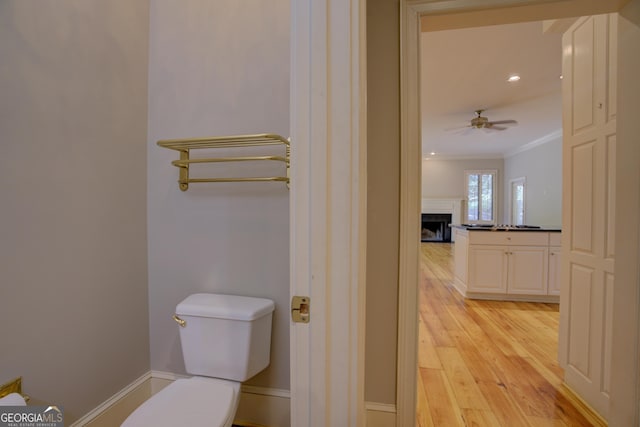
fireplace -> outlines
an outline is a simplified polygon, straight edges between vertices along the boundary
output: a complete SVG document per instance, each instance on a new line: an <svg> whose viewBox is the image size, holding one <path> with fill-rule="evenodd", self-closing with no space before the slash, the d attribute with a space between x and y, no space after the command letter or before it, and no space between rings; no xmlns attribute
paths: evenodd
<svg viewBox="0 0 640 427"><path fill-rule="evenodd" d="M451 242L451 231L450 226L452 218L452 214L446 213L423 213L421 220L421 242Z"/></svg>

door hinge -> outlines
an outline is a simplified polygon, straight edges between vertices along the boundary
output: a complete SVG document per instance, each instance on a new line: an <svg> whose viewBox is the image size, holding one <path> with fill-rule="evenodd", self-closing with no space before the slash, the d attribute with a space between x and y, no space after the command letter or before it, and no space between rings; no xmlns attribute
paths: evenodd
<svg viewBox="0 0 640 427"><path fill-rule="evenodd" d="M310 319L310 298L306 296L293 296L291 304L291 314L293 322L298 323L309 323Z"/></svg>

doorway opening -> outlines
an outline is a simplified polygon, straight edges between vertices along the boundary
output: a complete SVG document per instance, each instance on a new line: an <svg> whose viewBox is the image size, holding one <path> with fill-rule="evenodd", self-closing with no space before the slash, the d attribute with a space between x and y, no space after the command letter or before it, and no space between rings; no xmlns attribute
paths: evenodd
<svg viewBox="0 0 640 427"><path fill-rule="evenodd" d="M500 224L523 225L525 215L523 174L540 188L562 185L562 162L558 161L549 167L547 157L562 158L562 145L561 55L562 51L561 34L544 34L542 21L421 34L422 125L422 154L435 153L422 167L439 170L444 179L434 182L435 173L427 172L432 184L423 176L422 198L439 197L465 199L463 223L488 226ZM550 422L564 422L568 413L575 420L583 415L562 400L563 372L557 360L559 320L558 304L540 303L540 295L518 296L525 302L510 302L514 298L504 295L485 295L490 301L465 299L458 294L454 282L454 270L467 270L467 256L454 260L454 249L426 243L423 237L421 245L421 276L419 290L419 344L417 425L444 424L453 426L460 417L485 425L527 424L526 418L532 412ZM511 127L479 129L470 123L458 134L455 121L462 122L472 105L494 105L490 112L497 122L510 122ZM546 287L548 268L548 248L537 248L534 256L525 255L534 264L522 267L545 279L538 281ZM491 277L496 278L495 288L501 287L500 265L506 266L501 247L478 248L491 251ZM527 83L523 77L518 88L500 77L508 68L528 70ZM523 38L530 43L524 50L539 53L522 59L520 55L509 56L510 44L522 48ZM556 215L552 222L560 225L562 197L559 192L548 210ZM462 82L448 75L477 65L470 82ZM482 45L493 45L497 52L480 52L468 47L468 39ZM546 226L540 209L528 215L537 226ZM552 391L543 397L530 386L535 381ZM503 352L521 357L516 367L511 358L502 356ZM551 367L552 374L538 370L539 366ZM550 199L539 196L539 204L549 203ZM546 142L525 147L526 143L542 140ZM523 390L528 390L529 398L521 399ZM445 58L448 49L457 54ZM430 57L442 58L438 61L429 61ZM535 63L546 65L536 70Z"/></svg>
<svg viewBox="0 0 640 427"><path fill-rule="evenodd" d="M431 13L442 13L448 10L458 12L467 6L445 1L444 3L434 6L427 3L407 6L403 13L403 39L401 44L405 47L402 54L404 71L402 73L403 119L401 120L403 128L403 148L401 154L404 183L401 182L401 211L409 213L416 202L411 199L418 193L419 185L410 181L419 175L420 166L413 158L420 156L419 150L412 141L420 140L419 133L419 102L417 93L417 60L410 56L419 51L419 42L411 38L419 33L420 16ZM413 258L405 259L403 255L413 254L410 241L401 243L400 268L409 267L409 277L414 262ZM400 379L403 374L410 375L411 363L402 365L405 360L411 362L411 357L406 358L402 351L402 345L404 341L400 341L399 367L398 371L399 389L401 389ZM459 27L467 27L475 18L475 22L491 20L486 18L483 12L471 12L462 14L468 23L462 25L458 22ZM514 7L513 14L507 13L497 20L505 23L525 21L526 12L518 14ZM545 12L539 10L533 14L541 18L554 18L555 8L551 7ZM418 221L409 216L405 220L405 215L401 215L406 229L413 230L413 221ZM403 391L399 391L398 406L398 413L403 414L405 409L401 397L405 395ZM412 293L410 289L404 289L401 276L400 292L401 298ZM401 328L405 327L409 330L415 326L409 326L412 319L403 319L400 323ZM588 10L576 10L575 16L595 14ZM400 310L405 306L407 302L401 301ZM402 235L400 240L412 237ZM597 13L607 12L601 10ZM499 11L505 12L505 8ZM491 15L492 11L486 12Z"/></svg>

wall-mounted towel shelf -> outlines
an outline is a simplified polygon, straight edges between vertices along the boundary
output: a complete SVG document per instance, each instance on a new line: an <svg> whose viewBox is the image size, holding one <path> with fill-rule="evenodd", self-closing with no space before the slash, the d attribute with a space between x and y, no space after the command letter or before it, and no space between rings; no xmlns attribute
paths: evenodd
<svg viewBox="0 0 640 427"><path fill-rule="evenodd" d="M272 134L253 134L249 135L240 135L182 139L161 140L156 143L162 147L178 151L180 155L180 159L172 162L173 165L179 168L179 186L182 191L186 191L190 183L217 182L240 182L281 181L289 184L290 146L289 141L280 135ZM189 178L190 165L195 164L229 162L240 162L242 161L277 161L284 162L286 167L286 176L252 177ZM284 146L285 151L283 156L276 155L202 158L190 158L190 151L196 149L208 149L264 146L279 145Z"/></svg>
<svg viewBox="0 0 640 427"><path fill-rule="evenodd" d="M30 397L22 393L22 377L20 376L0 386L0 398L3 398L13 393L18 393L22 398L25 402L29 402ZM14 405L18 403L11 403Z"/></svg>

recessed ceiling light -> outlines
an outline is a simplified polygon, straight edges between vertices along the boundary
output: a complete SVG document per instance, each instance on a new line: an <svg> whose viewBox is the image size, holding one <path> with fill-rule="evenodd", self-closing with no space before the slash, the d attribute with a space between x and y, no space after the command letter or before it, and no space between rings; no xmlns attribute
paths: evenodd
<svg viewBox="0 0 640 427"><path fill-rule="evenodd" d="M509 77L507 81L510 82L516 82L520 80L520 76L518 75L513 75Z"/></svg>
<svg viewBox="0 0 640 427"><path fill-rule="evenodd" d="M431 156L435 156L436 153L435 152L431 152L430 154Z"/></svg>

